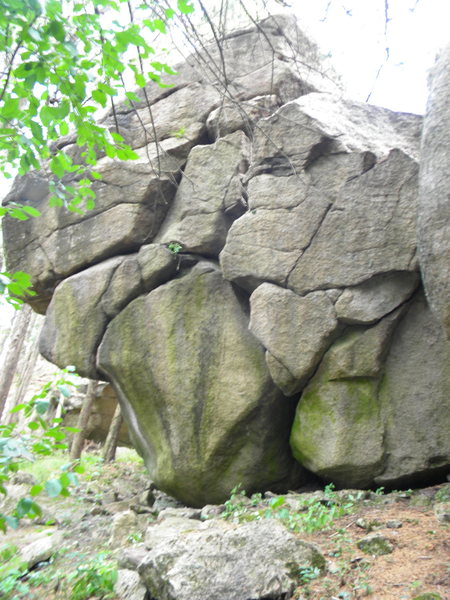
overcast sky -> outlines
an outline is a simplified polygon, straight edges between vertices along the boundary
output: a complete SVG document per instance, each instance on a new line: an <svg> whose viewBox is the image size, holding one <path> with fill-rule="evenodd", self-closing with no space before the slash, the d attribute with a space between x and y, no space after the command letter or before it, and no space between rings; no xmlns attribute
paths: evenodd
<svg viewBox="0 0 450 600"><path fill-rule="evenodd" d="M349 94L352 98L365 101L373 87L370 102L400 111L419 113L425 112L427 93L427 72L434 62L436 53L441 46L450 42L450 0L387 0L389 22L385 33L385 0L304 0L289 0L290 8L280 9L280 5L273 0L269 3L274 10L295 11L301 23L311 30L323 50L330 53L338 71L343 77ZM386 64L386 48L389 48L389 58ZM376 75L382 64L382 68L377 80Z"/></svg>

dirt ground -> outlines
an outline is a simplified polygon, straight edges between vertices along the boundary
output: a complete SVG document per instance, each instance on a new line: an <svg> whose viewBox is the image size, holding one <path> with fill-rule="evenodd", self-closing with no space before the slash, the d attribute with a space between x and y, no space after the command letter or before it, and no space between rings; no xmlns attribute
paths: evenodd
<svg viewBox="0 0 450 600"><path fill-rule="evenodd" d="M415 506L413 500L426 501L426 493L421 493L415 496L387 495L382 498L384 502L375 507L362 507L353 514L336 521L332 530L319 532L304 538L317 544L332 563L325 577L317 579L309 584L307 594L300 592L300 597L328 600L371 597L375 600L409 600L424 593L438 593L443 600L450 600L450 524L438 521L431 506ZM358 525L361 519L368 524L379 524L371 530L387 538L393 545L392 553L379 556L369 556L358 549L356 542L368 533ZM425 489L421 492L439 491L439 487Z"/></svg>

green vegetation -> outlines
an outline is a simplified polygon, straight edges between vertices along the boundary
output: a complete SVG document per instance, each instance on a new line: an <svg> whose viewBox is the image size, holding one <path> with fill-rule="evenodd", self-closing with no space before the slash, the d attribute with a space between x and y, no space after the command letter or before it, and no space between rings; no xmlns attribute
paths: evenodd
<svg viewBox="0 0 450 600"><path fill-rule="evenodd" d="M114 596L113 592L114 584L117 578L117 566L115 561L111 560L109 552L100 552L88 558L84 555L78 553L66 554L64 558L69 561L71 565L76 564L75 568L67 569L67 565L56 568L51 564L44 569L29 571L19 558L13 558L18 548L8 545L0 548L0 554L3 563L0 567L0 597L4 600L17 600L38 599L41 595L43 587L54 584L65 590L67 600L87 600L91 598L101 598L105 600ZM5 556L10 556L6 560Z"/></svg>
<svg viewBox="0 0 450 600"><path fill-rule="evenodd" d="M168 242L167 247L172 254L177 254L182 250L182 246L179 242L173 241L169 243Z"/></svg>
<svg viewBox="0 0 450 600"><path fill-rule="evenodd" d="M58 418L48 419L46 416L51 404L51 393L56 389L64 396L70 395L69 387L74 384L69 376L73 373L73 368L67 368L56 375L54 380L47 382L39 393L33 396L31 400L24 404L17 405L11 412L23 412L26 418L25 430L19 430L17 424L0 425L0 493L6 496L8 493L7 486L13 474L36 461L36 457L49 457L67 448L66 441L67 434L77 430L73 428L61 426L62 419ZM50 472L47 466L39 481L31 486L28 495L20 498L11 514L4 514L0 512L0 530L6 531L7 526L17 528L21 519L26 517L31 519L41 516L42 512L39 504L33 499L44 491L49 497L68 496L71 488L78 485L77 473L83 472L83 467L78 464L66 464L56 476L49 478L45 476ZM58 463L57 458L49 460L52 466Z"/></svg>
<svg viewBox="0 0 450 600"><path fill-rule="evenodd" d="M248 521L272 518L278 519L289 529L297 533L303 532L308 533L330 528L337 519L352 512L355 508L357 503L363 497L363 491L355 497L351 494L343 496L335 492L333 484L329 484L324 489L322 496L301 494L295 495L295 509L290 506L289 499L284 496L278 496L268 499L262 499L261 494L255 494L248 498L245 492L238 487L233 489L229 500L225 501L225 509L221 517L238 523Z"/></svg>
<svg viewBox="0 0 450 600"><path fill-rule="evenodd" d="M106 599L113 597L113 592L114 584L117 578L117 567L116 562L108 559L109 553L103 552L77 567L76 570L68 574L65 580L68 582L70 591L70 600L86 600L93 597Z"/></svg>

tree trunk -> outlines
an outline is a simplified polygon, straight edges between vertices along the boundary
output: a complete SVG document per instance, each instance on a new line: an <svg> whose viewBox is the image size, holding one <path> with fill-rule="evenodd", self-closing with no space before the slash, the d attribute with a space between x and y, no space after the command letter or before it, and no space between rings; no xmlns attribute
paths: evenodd
<svg viewBox="0 0 450 600"><path fill-rule="evenodd" d="M31 339L27 349L26 347L24 359L19 361L18 370L18 382L12 402L8 404L9 411L17 405L23 403L33 375L39 353L39 338L37 334L36 322L38 316L36 313L32 313L28 330ZM5 414L3 419L6 424L17 422L19 413L9 413Z"/></svg>
<svg viewBox="0 0 450 600"><path fill-rule="evenodd" d="M118 403L115 410L110 426L109 431L105 443L103 453L103 458L104 462L110 462L114 461L119 437L120 429L123 419L121 412L120 404Z"/></svg>
<svg viewBox="0 0 450 600"><path fill-rule="evenodd" d="M29 324L30 323L31 309L29 306L23 306L15 315L12 323L10 335L7 342L7 346L8 350L4 359L4 363L0 377L0 420L1 420L5 404L14 378Z"/></svg>
<svg viewBox="0 0 450 600"><path fill-rule="evenodd" d="M75 435L71 446L70 455L71 461L78 460L81 456L84 443L86 436L88 423L94 401L95 401L98 382L91 380L88 384L86 395L83 402L77 426L79 430Z"/></svg>

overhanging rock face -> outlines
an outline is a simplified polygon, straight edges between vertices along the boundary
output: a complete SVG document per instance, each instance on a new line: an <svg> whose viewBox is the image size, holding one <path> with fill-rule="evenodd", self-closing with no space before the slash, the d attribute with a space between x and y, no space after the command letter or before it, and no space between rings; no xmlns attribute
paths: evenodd
<svg viewBox="0 0 450 600"><path fill-rule="evenodd" d="M46 173L32 174L17 181L8 199L31 203L43 212L43 218L23 223L3 220L9 269L29 271L38 294L33 300L35 310L48 310L40 344L43 354L58 365L75 364L82 375L113 381L135 444L144 457L152 478L162 489L193 505L222 501L238 483L248 490L285 489L306 482L310 472L343 486L406 485L441 477L450 463L449 344L422 291L417 254L416 220L418 204L419 152L422 118L342 99L331 73L323 70L317 49L290 19L272 17L257 27L231 36L223 43L228 86L224 95L221 70L198 71L203 56L192 57L180 67L176 86L169 91L148 85L157 140L145 133L139 123L150 121L148 107L139 106L138 115L125 106L118 108L121 130L142 158L126 164L102 158L98 169L104 177L94 184L98 199L95 210L77 217L48 208ZM435 267L430 280L439 280L440 267Z"/></svg>

